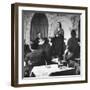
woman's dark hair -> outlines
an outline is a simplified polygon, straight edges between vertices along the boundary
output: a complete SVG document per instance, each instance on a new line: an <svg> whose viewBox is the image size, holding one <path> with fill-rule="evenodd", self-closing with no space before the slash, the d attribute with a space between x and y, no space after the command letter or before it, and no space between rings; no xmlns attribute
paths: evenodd
<svg viewBox="0 0 90 90"><path fill-rule="evenodd" d="M58 22L60 28L62 28L62 26L61 22Z"/></svg>
<svg viewBox="0 0 90 90"><path fill-rule="evenodd" d="M71 32L71 36L74 37L76 37L76 32L74 28Z"/></svg>

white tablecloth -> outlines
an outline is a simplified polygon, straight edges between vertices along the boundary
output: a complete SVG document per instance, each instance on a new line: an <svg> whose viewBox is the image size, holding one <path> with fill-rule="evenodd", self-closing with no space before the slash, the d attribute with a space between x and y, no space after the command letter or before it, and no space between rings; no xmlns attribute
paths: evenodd
<svg viewBox="0 0 90 90"><path fill-rule="evenodd" d="M74 68L63 66L59 68L58 69L58 65L56 64L52 64L54 65L49 65L39 66L35 66L32 70L32 71L35 75L37 77L48 77L51 73L58 72L66 71L74 69Z"/></svg>

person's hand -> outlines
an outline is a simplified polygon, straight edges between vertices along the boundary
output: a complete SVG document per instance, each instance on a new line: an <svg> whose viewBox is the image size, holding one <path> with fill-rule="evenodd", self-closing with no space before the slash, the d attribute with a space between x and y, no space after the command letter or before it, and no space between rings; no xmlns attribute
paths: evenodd
<svg viewBox="0 0 90 90"><path fill-rule="evenodd" d="M28 65L32 65L31 61L29 59L28 61Z"/></svg>

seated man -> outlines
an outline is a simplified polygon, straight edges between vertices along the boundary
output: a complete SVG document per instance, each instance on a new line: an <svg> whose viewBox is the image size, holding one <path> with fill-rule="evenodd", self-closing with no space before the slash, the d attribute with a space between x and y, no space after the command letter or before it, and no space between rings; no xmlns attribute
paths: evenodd
<svg viewBox="0 0 90 90"><path fill-rule="evenodd" d="M29 70L28 75L29 77L30 75L30 73L31 71L34 66L45 65L44 55L43 50L39 49L37 49L37 45L36 44L32 44L31 47L32 51L26 55L25 59L26 65L29 69L27 70Z"/></svg>
<svg viewBox="0 0 90 90"><path fill-rule="evenodd" d="M76 34L75 30L72 30L71 33L71 37L68 41L67 46L67 51L65 55L65 59L67 60L69 66L77 68L76 69L76 74L79 74L80 72L79 65L75 60L75 58L80 58L80 47L78 41L77 37L76 39Z"/></svg>
<svg viewBox="0 0 90 90"><path fill-rule="evenodd" d="M78 38L76 38L76 34L75 30L72 30L71 33L71 37L68 41L68 44L67 42L69 52L71 52L73 54L71 58L73 59L76 58L80 57L80 48Z"/></svg>
<svg viewBox="0 0 90 90"><path fill-rule="evenodd" d="M44 37L44 39L41 34L42 33L38 33L38 35L36 36L38 36L34 41L34 42L38 47L37 48L42 51L43 51L44 54L44 58L46 62L46 64L51 64L51 46L50 46L48 38Z"/></svg>

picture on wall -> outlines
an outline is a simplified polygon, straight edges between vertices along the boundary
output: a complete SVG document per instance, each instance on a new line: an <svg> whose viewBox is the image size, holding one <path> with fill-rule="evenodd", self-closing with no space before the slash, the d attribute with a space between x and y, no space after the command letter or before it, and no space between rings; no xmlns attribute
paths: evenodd
<svg viewBox="0 0 90 90"><path fill-rule="evenodd" d="M60 84L67 83L76 83L87 82L87 7L66 6L48 5L34 4L14 3L16 4L12 4L12 22L11 27L12 37L11 41L12 41L12 47L11 73L12 75L11 80L12 86L25 86L46 85Z"/></svg>

